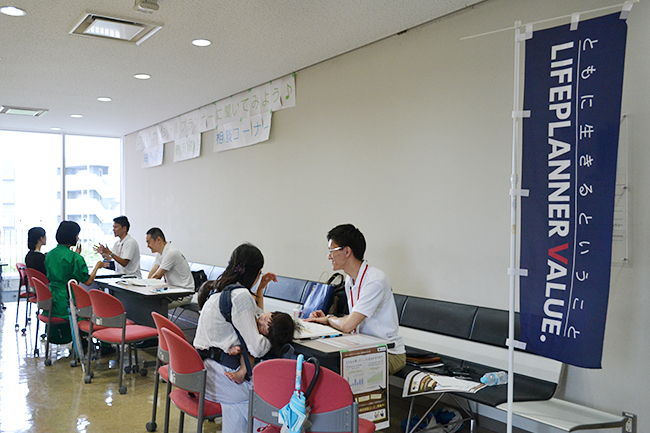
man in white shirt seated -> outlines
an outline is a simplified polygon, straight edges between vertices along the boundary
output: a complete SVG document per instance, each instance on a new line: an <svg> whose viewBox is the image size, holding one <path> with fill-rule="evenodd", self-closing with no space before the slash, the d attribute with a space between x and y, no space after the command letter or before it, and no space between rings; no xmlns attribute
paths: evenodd
<svg viewBox="0 0 650 433"><path fill-rule="evenodd" d="M320 310L313 312L307 320L325 324L346 333L357 332L374 336L394 343L394 348L388 349L389 373L393 374L405 367L406 359L404 342L398 334L398 317L391 286L386 274L380 270L369 265L364 259L366 244L364 236L357 228L350 224L344 224L333 228L328 234L328 255L334 271L342 270L346 275L345 287L350 314L343 317L327 316Z"/></svg>
<svg viewBox="0 0 650 433"><path fill-rule="evenodd" d="M113 231L115 236L119 238L115 243L111 250L105 245L100 244L95 246L95 250L105 259L110 257L115 263L115 269L118 274L131 275L142 279L140 265L140 253L139 246L136 240L128 234L130 228L130 224L126 216L120 216L113 219Z"/></svg>
<svg viewBox="0 0 650 433"><path fill-rule="evenodd" d="M157 253L152 269L149 273L148 278L161 279L165 277L166 282L171 285L194 291L194 280L188 262L179 250L166 241L165 237L160 228L154 227L147 231L146 236L147 245L153 253ZM186 305L190 303L192 299L191 295L179 299L170 303L168 307L172 309L182 305Z"/></svg>

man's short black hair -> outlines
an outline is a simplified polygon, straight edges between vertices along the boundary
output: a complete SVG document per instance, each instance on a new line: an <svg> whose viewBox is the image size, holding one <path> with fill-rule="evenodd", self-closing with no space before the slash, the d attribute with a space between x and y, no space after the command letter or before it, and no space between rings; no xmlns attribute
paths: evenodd
<svg viewBox="0 0 650 433"><path fill-rule="evenodd" d="M361 261L363 261L366 248L366 241L361 231L351 224L344 224L335 227L328 232L327 239L335 242L338 246L345 247L350 247L355 258Z"/></svg>
<svg viewBox="0 0 650 433"><path fill-rule="evenodd" d="M150 229L145 234L150 235L153 240L156 240L157 238L161 238L163 242L167 242L166 241L164 234L160 228L155 227Z"/></svg>
<svg viewBox="0 0 650 433"><path fill-rule="evenodd" d="M79 224L73 221L62 221L59 226L57 230L56 237L57 242L63 245L72 246L77 244L77 236L80 232L80 228Z"/></svg>
<svg viewBox="0 0 650 433"><path fill-rule="evenodd" d="M119 216L115 218L114 217L113 221L123 227L126 227L127 231L128 232L130 228L130 224L127 217L125 216Z"/></svg>

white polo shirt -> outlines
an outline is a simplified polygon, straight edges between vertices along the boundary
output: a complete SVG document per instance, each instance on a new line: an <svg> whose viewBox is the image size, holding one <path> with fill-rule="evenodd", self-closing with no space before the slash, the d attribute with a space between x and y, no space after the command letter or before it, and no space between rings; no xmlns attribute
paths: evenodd
<svg viewBox="0 0 650 433"><path fill-rule="evenodd" d="M162 254L157 255L154 264L159 266L159 268L165 270L165 280L171 285L181 287L190 290L195 290L194 282L188 262L178 249L172 246L170 242L167 242L163 250Z"/></svg>
<svg viewBox="0 0 650 433"><path fill-rule="evenodd" d="M140 266L140 253L139 246L136 240L127 233L123 239L116 241L111 251L118 257L129 260L129 263L124 267L115 260L116 272L129 275L134 275L138 278L142 278Z"/></svg>
<svg viewBox="0 0 650 433"><path fill-rule="evenodd" d="M348 303L349 313L357 312L367 317L357 326L357 332L370 335L394 342L395 347L387 351L393 354L405 354L405 347L402 339L398 334L399 324L396 306L390 283L384 272L368 265L366 260L361 265L359 272L353 283L351 276L346 276L345 286Z"/></svg>

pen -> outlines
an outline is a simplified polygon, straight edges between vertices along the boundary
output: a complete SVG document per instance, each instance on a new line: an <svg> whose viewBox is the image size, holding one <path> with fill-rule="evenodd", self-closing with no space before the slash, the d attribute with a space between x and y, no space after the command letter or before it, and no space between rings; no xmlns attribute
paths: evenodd
<svg viewBox="0 0 650 433"><path fill-rule="evenodd" d="M336 337L341 335L339 334L334 334L330 335L324 335L319 338L331 338Z"/></svg>

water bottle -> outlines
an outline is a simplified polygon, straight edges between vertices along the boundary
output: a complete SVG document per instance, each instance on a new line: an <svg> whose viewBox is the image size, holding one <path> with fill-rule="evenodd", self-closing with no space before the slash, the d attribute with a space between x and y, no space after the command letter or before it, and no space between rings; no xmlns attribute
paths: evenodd
<svg viewBox="0 0 650 433"><path fill-rule="evenodd" d="M489 386L499 385L503 384L507 384L508 380L508 373L503 371L497 372L490 372L485 374L480 380L480 382Z"/></svg>

